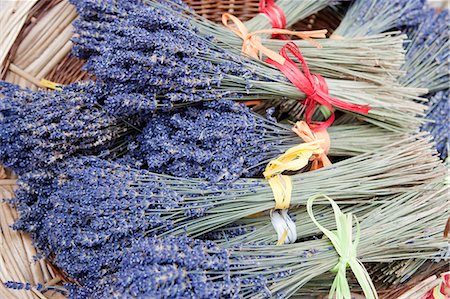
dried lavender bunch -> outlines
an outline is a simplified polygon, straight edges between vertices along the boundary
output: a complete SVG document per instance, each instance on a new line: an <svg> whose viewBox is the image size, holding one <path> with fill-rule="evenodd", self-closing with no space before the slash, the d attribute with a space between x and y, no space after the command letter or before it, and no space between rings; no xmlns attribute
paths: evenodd
<svg viewBox="0 0 450 299"><path fill-rule="evenodd" d="M254 63L241 59L239 55L228 52L212 45L210 39L199 36L195 28L186 21L174 14L138 3L121 2L105 8L103 1L77 1L75 4L79 10L82 18L75 25L79 34L75 39L74 54L84 58L89 58L85 67L111 88L115 97L111 99L111 105L105 105L106 110L117 113L114 103L128 108L131 114L142 108L153 112L159 105L170 109L174 103L185 103L229 97L233 98L254 97L250 92L250 80L273 81L267 76L261 76L256 72ZM235 92L230 92L229 85L239 85ZM128 93L135 93L135 97L129 97ZM127 105L120 105L127 99ZM104 14L104 9L108 9L108 14ZM121 109L120 114L125 113Z"/></svg>
<svg viewBox="0 0 450 299"><path fill-rule="evenodd" d="M380 33L397 28L401 28L405 26L413 26L421 23L422 11L426 0L355 0L349 9L338 27L333 34L337 36L351 37L366 36Z"/></svg>
<svg viewBox="0 0 450 299"><path fill-rule="evenodd" d="M301 50L303 55L308 63L311 72L319 74L327 78L345 80L353 79L371 82L379 85L392 84L395 79L403 75L401 67L405 59L403 44L407 38L405 34L396 33L390 32L357 37L344 37L339 39L329 38L320 41L321 49L318 49L313 45L307 41L301 40L294 40L294 42ZM273 50L277 51L283 47L285 42L280 40L268 39L263 39L262 44ZM243 42L239 39L230 37L229 32L226 36L224 31L224 41L236 47Z"/></svg>
<svg viewBox="0 0 450 299"><path fill-rule="evenodd" d="M373 34L369 36L347 37L337 39L331 38L318 41L323 47L318 50L316 46L307 41L301 40L292 40L301 50L312 72L320 74L327 78L348 79L359 79L370 81L379 84L385 84L388 82L392 82L392 78L396 78L402 74L401 66L405 58L403 46L406 36L397 32ZM243 40L235 34L230 34L230 30L221 25L209 21L198 16L195 18L188 19L199 29L202 34L207 36L211 35L215 37L214 41L224 48L239 53L242 47ZM261 41L263 45L275 51L279 51L287 42L283 40L271 39L263 37ZM253 28L246 27L251 33Z"/></svg>
<svg viewBox="0 0 450 299"><path fill-rule="evenodd" d="M194 240L183 237L169 237L161 240L149 239L134 242L125 250L117 271L72 292L73 298L144 298L148 297L177 298L208 298L212 297L267 298L275 296L290 297L312 279L328 272L338 263L338 256L328 240L322 239L297 243L281 247L264 245L257 246L243 244L239 246L219 247L213 243ZM431 258L445 249L447 244L441 237L441 226L446 222L446 215L438 211L446 210L446 196L448 186L421 192L411 191L400 196L395 196L371 212L360 223L361 237L357 252L358 258L364 263L383 262L407 259L411 256L421 259Z"/></svg>
<svg viewBox="0 0 450 299"><path fill-rule="evenodd" d="M210 181L233 181L240 177L252 177L259 176L269 162L290 148L304 142L301 138L294 133L291 125L278 124L273 120L264 118L254 113L246 106L237 104L232 101L223 100L208 102L182 109L175 110L170 113L158 113L154 115L138 138L138 149L133 152L137 160L143 156L147 168L152 172L161 173L187 178L201 178ZM359 124L330 127L329 131L331 142L329 154L351 156L371 151L389 144L401 138L401 134L394 133L369 125Z"/></svg>
<svg viewBox="0 0 450 299"><path fill-rule="evenodd" d="M198 236L232 223L245 217L274 208L273 192L265 179L239 179L232 183L211 183L198 179L187 179L152 173L145 170L134 170L112 162L95 162L95 158L79 158L71 161L70 165L62 168L66 174L69 169L91 178L90 189L94 185L105 184L107 189L113 185L122 186L129 196L140 198L138 202L151 203L139 212L168 222L148 229L147 233L162 235L172 234ZM402 193L414 187L418 187L442 175L446 170L438 158L431 155L434 153L428 140L412 137L383 148L378 152L365 154L338 162L330 167L310 172L297 174L292 176L293 185L302 187L293 189L291 203L292 207L304 205L305 199L319 192L330 194L336 199L355 204L374 200L378 197ZM162 207L152 208L153 195L159 198L156 192L147 192L146 185L152 188L161 181L168 192L175 192L181 199L177 206L157 202ZM115 169L123 167L123 175L107 175L109 168ZM77 192L76 185L73 192L65 191L65 197ZM30 212L39 214L39 208L33 207ZM36 204L27 198L27 207ZM56 171L53 177L61 176Z"/></svg>
<svg viewBox="0 0 450 299"><path fill-rule="evenodd" d="M107 85L111 85L119 104L126 98L127 105L123 105L132 113L137 110L154 111L158 106L169 108L190 103L215 99L249 100L292 99L306 98L304 94L297 88L278 70L262 62L242 57L238 51L225 47L213 37L201 33L193 16L182 14L169 5L165 5L155 2L146 2L146 5L125 3L121 2L109 8L112 12L105 13L101 3L89 6L89 13L81 9L82 18L76 26L79 36L75 40L74 50L77 55L88 59L86 67ZM406 88L392 85L382 87L366 82L327 79L331 96L356 105L369 104L372 108L368 115L361 116L376 125L393 130L408 130L412 127L417 127L421 122L419 115L423 114L424 106L410 101L425 91L412 88ZM113 114L118 113L113 105L104 107ZM129 93L134 93L135 97L122 97ZM140 101L145 96L146 102Z"/></svg>
<svg viewBox="0 0 450 299"><path fill-rule="evenodd" d="M231 278L228 252L224 249L211 242L192 239L185 237L169 237L163 239L149 238L136 242L124 250L124 255L115 273L102 278L98 283L92 283L92 287L73 288L69 298L186 298L238 298L240 286L246 282L235 278Z"/></svg>
<svg viewBox="0 0 450 299"><path fill-rule="evenodd" d="M98 84L91 82L81 82L67 86L61 91L32 91L4 82L0 82L0 92L3 96L0 102L0 160L3 165L10 167L21 174L31 170L46 166L75 154L97 154L114 148L121 144L129 129L128 125L116 117L112 117L97 105L102 95L102 91Z"/></svg>
<svg viewBox="0 0 450 299"><path fill-rule="evenodd" d="M385 196L401 193L415 186L419 186L442 175L446 170L437 157L429 140L412 137L383 148L377 152L364 154L338 162L329 167L306 173L301 173L291 176L293 185L302 187L292 189L291 207L302 206L307 198L319 192L330 194L337 200L345 201L351 198L353 204L360 203L377 196ZM215 187L208 191L200 185L202 180L176 178L164 176L165 183L171 186L183 197L183 209L175 208L163 213L167 217L178 224L174 229L164 232L164 234L176 234L187 233L193 236L197 236L229 224L247 216L272 209L274 205L272 190L265 180L251 179L240 179L231 184L224 185L219 183L214 184ZM139 188L155 178L153 173L147 177L144 172L140 172L138 179L130 185L130 189L139 192ZM191 218L192 214L182 215L192 204L199 209L195 218ZM227 191L225 195L218 194L217 188L222 189L225 185ZM201 195L197 197L197 189Z"/></svg>
<svg viewBox="0 0 450 299"><path fill-rule="evenodd" d="M449 75L449 58L450 48L449 35L444 33L449 31L449 26L450 22L448 10L443 10L439 12L432 8L427 8L423 10L420 24L413 27L406 27L405 32L410 40L406 47L406 61L402 68L406 73L400 80L403 86L426 88L432 93L442 90L448 89Z"/></svg>
<svg viewBox="0 0 450 299"><path fill-rule="evenodd" d="M146 186L142 191L153 198L149 200L127 189L136 174L125 170L120 164L112 164L97 158L76 158L57 163L54 167L21 175L16 198L12 201L20 214L20 218L13 227L30 233L37 248L71 277L82 283L97 279L114 270L122 255L124 249L133 240L142 238L150 230L158 227L171 228L172 222L156 215L147 215L146 210L164 210L177 205L181 198L161 181Z"/></svg>
<svg viewBox="0 0 450 299"><path fill-rule="evenodd" d="M449 121L450 113L449 90L445 91L441 91L435 94L430 98L429 107L427 114L427 118L431 121L422 126L422 130L428 131L433 137L436 144L436 148L440 155L441 159L445 160L448 156L449 144L449 136L450 128Z"/></svg>
<svg viewBox="0 0 450 299"><path fill-rule="evenodd" d="M149 173L145 171L134 171L121 165L95 158L84 157L66 161L48 175L33 174L22 177L21 187L14 202L17 206L21 217L15 227L31 233L38 248L73 278L90 291L108 283L110 278L118 283L107 289L101 289L110 296L116 287L122 292L121 276L114 280L117 274L117 266L124 261L129 247L155 232L173 227L182 228L184 232L172 231L183 236L185 232L191 233L198 217L208 217L210 228L220 227L222 222L235 220L258 211L265 204L258 199L272 195L262 193L262 183L254 180L240 180L232 185L210 184L197 180L188 180ZM345 182L340 180L339 166L332 169L334 185L330 187L342 186L342 190L336 192L321 186L330 185L330 181L314 182L304 177L301 181L302 188L307 188L310 183L314 194L319 190L332 193L348 202L362 202L377 195L397 194L393 199L381 198L382 203L388 202L399 206L382 208L393 218L381 217L398 232L399 223L405 225L407 233L390 235L396 238L386 243L386 228L380 221L380 211L376 211L367 227L372 229L379 225L377 232L382 234L383 244L392 244L391 254L385 249L378 251L378 245L373 247L374 234L367 232L369 244L360 247L365 249L363 256L370 261L384 261L391 258L399 258L399 250L414 251L421 250L425 258L441 245L430 241L431 232L420 227L416 232L409 223L391 212L407 214L418 225L417 213L401 207L403 202L411 203L411 196L401 194L411 192L411 186L420 186L431 178L424 173L415 183L413 171L430 165L429 161L424 161L422 151L419 160L407 155L411 148L407 148L404 153L400 150L398 154L401 182L378 171L371 173L361 172L357 164L351 164L351 173L355 172L367 179L362 187L360 181L354 177ZM229 269L231 277L244 279L239 292L244 297L254 295L268 296L267 289L274 293L281 291L288 295L314 276L302 276L305 271L319 267L325 271L332 268L336 259L331 247L323 240L310 243L300 243L291 248L292 252L280 251L271 246L267 247L241 246L229 249L229 255L233 260ZM423 216L424 223L441 220L428 202L420 198L419 202L433 218ZM387 168L389 173L394 172L395 164L374 155L376 165ZM296 260L300 258L302 262L299 271L286 269L288 261ZM211 280L221 286L226 273L219 273L215 270L205 274L217 274ZM138 280L123 282L134 287L141 276L126 271ZM219 222L210 217L222 209L223 213ZM427 243L418 240L418 230L427 236ZM435 167L430 172L436 177L442 176L442 172ZM173 286L159 291L176 292L180 290ZM146 294L156 287L145 284L149 289L139 289ZM369 177L379 184L369 189ZM399 246L402 242L396 240L401 237L408 241L405 247ZM278 257L282 263L274 266L272 256ZM370 160L362 159L364 165L375 166ZM445 191L443 196L430 196L434 200L445 198ZM41 181L44 177L53 178L50 183ZM410 145L421 150L420 142ZM409 233L416 238L411 245ZM403 259L411 255L401 251ZM47 186L46 192L40 191L43 184ZM160 246L160 253L170 258ZM189 219L187 223L179 222L182 218ZM207 200L209 206L198 204ZM324 173L320 173L320 180L325 179ZM235 212L242 208L237 219ZM367 204L371 206L376 202L372 200ZM404 164L414 165L407 169ZM319 260L327 264L316 264ZM417 160L426 164L420 166ZM402 189L398 184L408 186ZM397 144L391 148L399 149ZM437 209L442 212L442 205ZM256 197L248 197L253 193ZM252 203L250 207L244 203Z"/></svg>

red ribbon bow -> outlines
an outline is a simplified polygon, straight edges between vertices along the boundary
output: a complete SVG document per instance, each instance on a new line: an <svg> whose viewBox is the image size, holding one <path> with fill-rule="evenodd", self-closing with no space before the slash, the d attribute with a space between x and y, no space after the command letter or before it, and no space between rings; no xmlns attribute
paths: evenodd
<svg viewBox="0 0 450 299"><path fill-rule="evenodd" d="M331 125L335 118L333 106L345 110L364 114L368 113L370 109L367 104L361 105L351 104L330 96L328 93L328 86L323 77L317 74L311 74L306 62L299 49L294 43L290 42L285 45L280 51L280 55L286 59L285 63L281 64L269 58L265 61L275 66L300 90L308 96L302 103L306 106L305 115L306 122L312 127L313 131L317 131L325 129ZM322 105L329 109L332 115L324 122L317 122L312 120L313 115L318 105ZM291 60L287 53L287 50L298 59L303 69L301 69Z"/></svg>
<svg viewBox="0 0 450 299"><path fill-rule="evenodd" d="M286 17L282 9L276 5L274 0L260 0L259 6L260 8L260 13L264 14L268 17L271 22L272 26L272 28L279 29L285 29L287 24ZM289 40L289 38L283 35L277 34L275 34L271 37L275 39Z"/></svg>

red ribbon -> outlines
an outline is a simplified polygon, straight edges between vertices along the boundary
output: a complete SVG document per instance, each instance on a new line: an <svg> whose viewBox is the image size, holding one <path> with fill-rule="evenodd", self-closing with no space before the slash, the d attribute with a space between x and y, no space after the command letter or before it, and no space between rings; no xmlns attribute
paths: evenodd
<svg viewBox="0 0 450 299"><path fill-rule="evenodd" d="M279 29L285 29L287 24L286 17L282 9L276 5L274 0L260 0L259 6L260 8L260 13L264 14L268 17L272 24L272 28ZM276 34L278 35L272 35L272 38L277 39L289 40L289 38L283 35L282 35Z"/></svg>
<svg viewBox="0 0 450 299"><path fill-rule="evenodd" d="M306 122L312 127L313 131L317 131L325 129L331 125L335 118L333 106L345 110L365 114L369 112L370 108L367 104L361 105L351 104L330 96L328 93L328 87L323 77L319 75L311 74L306 62L299 49L294 43L290 42L285 45L279 52L286 60L284 64L281 64L269 58L265 61L275 66L300 90L308 96L302 103L306 106L305 115ZM312 120L313 115L318 105L322 105L329 109L332 115L324 122L317 122ZM287 50L298 59L303 69L301 69L291 60L287 53Z"/></svg>

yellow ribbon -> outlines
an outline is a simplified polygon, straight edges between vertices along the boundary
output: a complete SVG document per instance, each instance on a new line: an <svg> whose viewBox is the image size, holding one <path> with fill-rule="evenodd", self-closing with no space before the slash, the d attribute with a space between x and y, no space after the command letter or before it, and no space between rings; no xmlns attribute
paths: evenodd
<svg viewBox="0 0 450 299"><path fill-rule="evenodd" d="M41 87L42 87L55 90L62 90L61 86L63 85L45 79L41 79L39 83Z"/></svg>
<svg viewBox="0 0 450 299"><path fill-rule="evenodd" d="M305 167L308 163L311 156L315 154L320 154L323 152L318 141L308 143L304 143L291 148L281 155L276 159L269 162L263 174L268 181L273 191L275 202L275 209L287 209L290 205L292 189L292 182L289 176L283 175L281 174L285 171L295 171Z"/></svg>
<svg viewBox="0 0 450 299"><path fill-rule="evenodd" d="M322 195L317 195L308 199L307 204L307 211L310 217L315 224L330 240L340 257L337 265L330 271L336 272L336 276L331 287L329 298L333 298L333 295L336 294L336 299L351 298L350 288L346 276L346 268L349 265L362 289L366 298L371 299L378 298L376 291L367 271L361 262L357 259L357 251L360 235L360 229L359 224L356 218L356 233L354 242L352 236L353 218L351 213L343 214L337 204L329 197ZM336 231L330 231L319 224L314 215L312 208L314 201L322 196L330 202L334 211L336 223Z"/></svg>
<svg viewBox="0 0 450 299"><path fill-rule="evenodd" d="M243 40L242 52L254 58L260 59L261 53L273 60L283 65L286 59L276 52L265 47L261 44L261 38L257 35L264 34L280 34L296 36L308 41L318 48L321 48L321 45L314 41L312 38L325 38L326 36L327 30L304 31L292 31L284 29L271 29L259 30L249 33L243 22L242 22L236 17L228 13L224 13L222 16L222 22L224 26L233 32ZM230 20L235 26L228 25Z"/></svg>

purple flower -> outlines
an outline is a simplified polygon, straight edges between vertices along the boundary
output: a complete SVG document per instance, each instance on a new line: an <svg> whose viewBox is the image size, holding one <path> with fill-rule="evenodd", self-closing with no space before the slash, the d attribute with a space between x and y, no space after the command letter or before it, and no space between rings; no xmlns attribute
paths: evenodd
<svg viewBox="0 0 450 299"><path fill-rule="evenodd" d="M136 2L91 1L72 1L81 14L81 18L75 25L78 34L74 41L75 45L73 50L75 55L87 59L85 68L108 86L114 96L108 98L104 108L113 114L123 116L129 113L143 112L149 113L159 109L168 110L173 106L189 103L222 99L227 98L238 99L248 96L253 97L251 90L256 79L265 84L274 80L272 77L256 69L256 64L236 53L220 48L211 37L202 35L192 23L182 15L188 9L178 1L174 4L168 1L161 1L164 4ZM237 86L230 89L230 84Z"/></svg>
<svg viewBox="0 0 450 299"><path fill-rule="evenodd" d="M439 152L441 158L444 160L448 157L448 150L450 147L449 141L450 123L450 109L449 90L445 91L442 91L435 94L430 98L429 107L427 113L427 117L430 121L422 126L422 130L430 132L434 139L437 151Z"/></svg>
<svg viewBox="0 0 450 299"><path fill-rule="evenodd" d="M13 227L31 233L35 244L44 255L50 255L54 263L63 269L73 278L81 282L87 279L98 278L109 272L112 265L121 259L122 250L131 240L141 238L150 232L162 227L166 230L171 228L171 220L162 218L157 210L165 210L178 205L180 197L162 182L156 179L137 189L147 196L143 197L129 188L136 174L119 164L112 163L96 158L78 158L58 163L43 176L39 173L29 173L22 175L19 183L20 187L14 202L20 214L20 218Z"/></svg>
<svg viewBox="0 0 450 299"><path fill-rule="evenodd" d="M87 292L91 295L87 298L238 298L239 286L239 280L231 278L229 270L229 257L227 251L210 242L181 237L168 237L161 239L149 238L135 242L124 251L124 256L115 273L102 278L91 288Z"/></svg>
<svg viewBox="0 0 450 299"><path fill-rule="evenodd" d="M29 170L41 168L76 154L92 154L105 153L123 143L124 137L130 133L131 125L136 119L129 118L125 120L110 116L101 106L105 92L104 87L93 82L81 82L67 86L61 91L30 91L5 82L0 82L0 92L3 96L0 106L0 155L1 163L14 169L20 174L25 173Z"/></svg>
<svg viewBox="0 0 450 299"><path fill-rule="evenodd" d="M219 101L208 102L192 107L176 110L171 113L159 113L153 116L142 133L138 138L140 146L139 150L142 154L149 170L159 173L164 173L180 177L188 178L192 177L201 178L211 181L232 181L242 176L250 177L260 174L270 160L282 153L291 139L282 137L292 136L297 143L299 139L289 128L278 125L253 113L246 106L223 100Z"/></svg>

